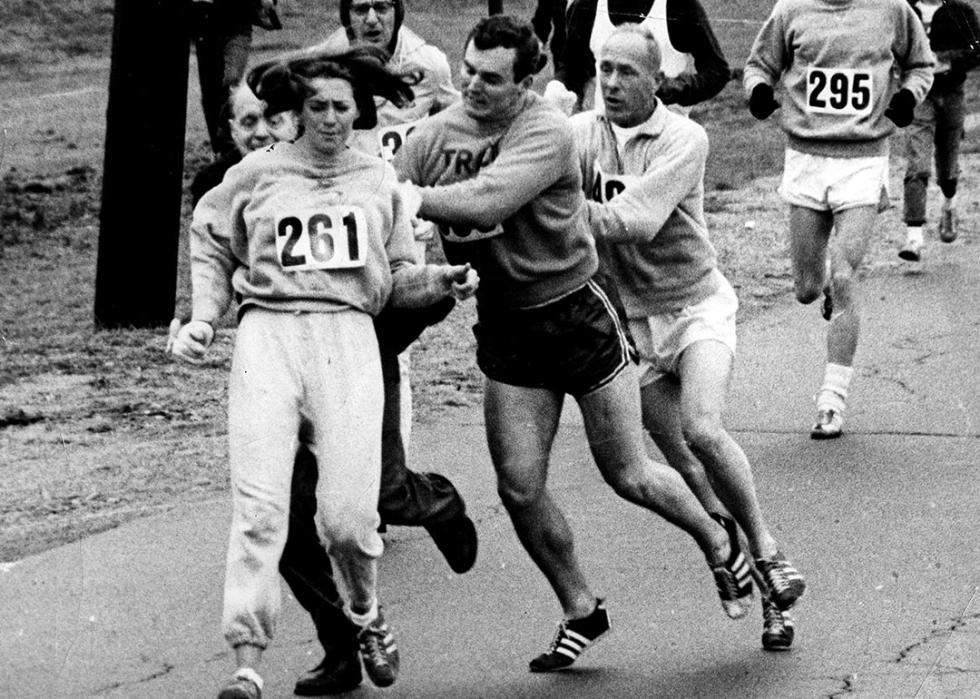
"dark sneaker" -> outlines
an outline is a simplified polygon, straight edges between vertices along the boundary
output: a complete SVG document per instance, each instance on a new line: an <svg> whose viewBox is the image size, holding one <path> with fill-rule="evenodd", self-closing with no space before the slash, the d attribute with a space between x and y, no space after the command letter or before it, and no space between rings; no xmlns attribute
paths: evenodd
<svg viewBox="0 0 980 699"><path fill-rule="evenodd" d="M475 563L477 555L478 542L475 524L468 516L462 514L446 522L427 526L425 527L452 570L459 574L469 571Z"/></svg>
<svg viewBox="0 0 980 699"><path fill-rule="evenodd" d="M717 513L710 513L711 517L720 523L728 535L731 551L728 559L724 565L711 567L723 608L729 618L738 619L746 615L753 598L753 587L750 568L740 545L737 526L734 520Z"/></svg>
<svg viewBox="0 0 980 699"><path fill-rule="evenodd" d="M358 635L360 654L364 664L364 668L373 683L379 687L386 687L392 685L396 680L399 668L399 654L395 640L388 625L379 609L378 616L369 624L361 629Z"/></svg>
<svg viewBox="0 0 980 699"><path fill-rule="evenodd" d="M766 596L762 596L762 608L764 624L761 640L763 649L770 651L784 651L789 650L794 638L794 620L788 611L780 611Z"/></svg>
<svg viewBox="0 0 980 699"><path fill-rule="evenodd" d="M958 234L956 216L954 208L946 202L943 202L938 230L940 240L945 243L950 243L956 240Z"/></svg>
<svg viewBox="0 0 980 699"><path fill-rule="evenodd" d="M566 620L560 623L555 636L548 650L531 661L529 667L532 672L551 672L570 666L587 648L609 632L611 628L609 617L602 599L598 599L594 611L588 616L580 619Z"/></svg>
<svg viewBox="0 0 980 699"><path fill-rule="evenodd" d="M780 611L785 611L791 608L804 593L806 586L804 578L781 553L777 552L771 559L756 559L756 567L762 575L769 589L771 600Z"/></svg>
<svg viewBox="0 0 980 699"><path fill-rule="evenodd" d="M831 408L820 408L817 412L817 417L816 421L811 429L810 435L811 439L820 440L834 439L843 436L842 427L843 417L841 412Z"/></svg>
<svg viewBox="0 0 980 699"><path fill-rule="evenodd" d="M898 253L899 257L904 260L913 262L917 262L921 261L923 244L921 241L911 240L907 240Z"/></svg>
<svg viewBox="0 0 980 699"><path fill-rule="evenodd" d="M255 670L248 668L243 668L238 670L220 692L217 699L261 699L262 695L262 680Z"/></svg>
<svg viewBox="0 0 980 699"><path fill-rule="evenodd" d="M301 696L316 696L337 694L351 691L360 685L362 681L361 663L357 654L349 655L342 653L328 654L320 664L302 676L297 682L294 689L295 694Z"/></svg>

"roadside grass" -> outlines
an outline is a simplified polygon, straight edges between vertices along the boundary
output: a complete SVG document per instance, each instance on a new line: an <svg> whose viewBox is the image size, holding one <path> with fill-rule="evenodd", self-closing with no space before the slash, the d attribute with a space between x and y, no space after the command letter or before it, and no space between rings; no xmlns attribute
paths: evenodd
<svg viewBox="0 0 980 699"><path fill-rule="evenodd" d="M0 6L0 82L6 94L0 105L0 125L7 137L0 171L0 417L0 561L18 558L181 502L225 497L227 486L224 396L233 332L222 332L208 365L200 370L171 362L163 353L164 328L94 332L92 319L112 1L108 0L34 0ZM739 83L733 80L719 96L693 113L709 132L712 145L706 184L706 209L721 266L739 292L743 322L790 293L790 281L785 249L785 211L773 190L782 166L783 140L775 119L759 124L747 114ZM473 304L461 304L448 320L427 332L412 352L416 420L437 420L454 408L477 408L483 383L474 361ZM485 9L485 3L468 0L409 0L409 26L446 51L455 70L460 60L464 35ZM284 5L282 32L255 32L256 60L313 43L337 26L337 1L293 0ZM702 0L732 66L741 66L770 4L751 0ZM185 184L209 156L193 65L189 81ZM892 259L898 229L894 210L882 218L882 233L870 252L870 266ZM186 304L189 291L185 232L190 213L186 200L181 234L178 302ZM534 1L508 2L505 9L529 17ZM975 78L970 78L969 99L974 108L980 101ZM139 226L134 226L134 264L139 264ZM539 89L551 74L548 67L536 83Z"/></svg>
<svg viewBox="0 0 980 699"><path fill-rule="evenodd" d="M112 28L113 0L29 0L25 2L6 2L0 5L0 65L5 74L12 71L26 78L40 66L52 64L68 58L105 54Z"/></svg>

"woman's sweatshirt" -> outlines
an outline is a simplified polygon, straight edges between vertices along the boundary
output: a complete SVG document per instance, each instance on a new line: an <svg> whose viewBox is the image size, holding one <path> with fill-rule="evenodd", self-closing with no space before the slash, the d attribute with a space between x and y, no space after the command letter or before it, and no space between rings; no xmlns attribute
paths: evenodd
<svg viewBox="0 0 980 699"><path fill-rule="evenodd" d="M251 306L284 311L329 312L351 308L375 315L382 309L392 291L393 274L419 272L410 220L393 169L382 160L348 147L329 163L313 162L297 144L282 142L248 155L228 170L222 183L206 193L195 208L191 228L193 319L215 323L228 308L235 293L241 297L241 313Z"/></svg>

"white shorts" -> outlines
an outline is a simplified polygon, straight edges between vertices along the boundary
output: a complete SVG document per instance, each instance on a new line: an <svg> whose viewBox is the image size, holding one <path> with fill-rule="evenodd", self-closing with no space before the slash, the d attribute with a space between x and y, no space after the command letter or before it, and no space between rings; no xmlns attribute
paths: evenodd
<svg viewBox="0 0 980 699"><path fill-rule="evenodd" d="M836 212L862 206L875 206L880 208L888 199L889 160L887 155L853 158L840 158L814 155L800 152L787 148L785 155L783 176L779 189L780 196L789 204L816 210Z"/></svg>
<svg viewBox="0 0 980 699"><path fill-rule="evenodd" d="M629 318L629 327L640 356L640 386L646 386L666 375L677 375L681 356L686 349L696 342L710 340L721 342L734 354L736 350L736 314L738 307L738 299L728 280L721 273L715 271L720 281L718 289L714 293L698 303L676 311L640 318Z"/></svg>

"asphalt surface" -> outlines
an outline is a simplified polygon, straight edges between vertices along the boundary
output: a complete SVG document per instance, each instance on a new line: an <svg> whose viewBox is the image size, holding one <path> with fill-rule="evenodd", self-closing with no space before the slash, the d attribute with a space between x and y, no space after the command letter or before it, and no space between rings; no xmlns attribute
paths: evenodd
<svg viewBox="0 0 980 699"><path fill-rule="evenodd" d="M433 697L883 697L980 697L980 490L975 486L980 455L980 258L972 232L954 245L932 243L919 269L901 262L871 270L864 282L865 322L843 439L818 443L808 439L815 391L822 377L824 329L817 304L802 308L789 297L740 327L740 349L727 422L752 461L765 514L782 546L807 577L810 589L795 611L798 635L791 652L773 654L760 650L761 614L757 605L748 618L732 622L723 615L705 562L689 537L611 494L593 465L572 403L554 448L551 487L572 522L580 558L595 589L607 598L614 631L564 674L531 675L526 662L549 644L560 610L545 582L522 551L496 495L479 411L462 409L433 424L416 425L412 450L415 468L448 473L463 493L478 527L481 549L476 567L463 577L452 574L423 530L391 528L381 565L381 596L402 651L402 673L393 688L378 691L368 682L349 696ZM172 510L7 566L0 573L0 695L7 697L213 697L234 666L220 632L221 591L230 504L223 500ZM289 697L297 675L321 660L311 623L285 592L283 616L263 670L267 698Z"/></svg>

